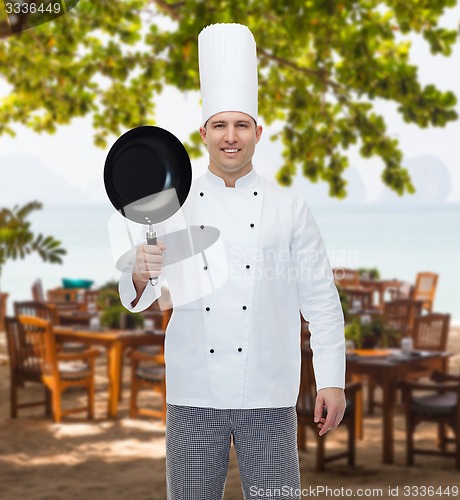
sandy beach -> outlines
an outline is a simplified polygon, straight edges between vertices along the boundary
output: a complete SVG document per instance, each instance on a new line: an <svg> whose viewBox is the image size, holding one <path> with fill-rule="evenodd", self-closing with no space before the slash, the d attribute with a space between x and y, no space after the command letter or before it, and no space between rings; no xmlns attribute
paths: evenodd
<svg viewBox="0 0 460 500"><path fill-rule="evenodd" d="M52 424L41 407L22 410L18 419L9 418L9 368L5 348L5 334L0 332L0 498L5 500L110 499L117 500L166 499L165 474L165 427L160 421L147 418L132 420L128 418L129 384L129 370L125 367L123 396L117 420L106 420L107 384L104 356L98 359L96 403L96 419L92 422L80 420L77 415L66 417L62 424ZM379 408L374 416L364 416L364 438L357 442L356 467L350 469L343 460L327 464L325 473L314 473L315 438L308 430L308 451L299 453L302 480L305 496L327 497L316 488L320 486L331 488L327 496L343 496L359 494L358 488L369 488L363 495L389 498L388 488L393 488L391 496L407 497L405 486L458 486L460 474L454 469L454 459L435 457L416 457L416 467L405 467L405 427L402 411L398 407L395 420L395 464L381 465L381 418ZM242 500L242 496L237 459L232 447L224 500ZM455 353L450 362L450 373L460 374L460 327L453 327L449 337L449 350ZM346 430L340 427L327 435L327 450L344 447L346 443ZM418 437L423 445L434 446L437 429L428 423L418 426ZM41 388L31 384L20 392L21 401L40 399L43 393ZM140 398L154 406L159 406L159 398L145 391ZM65 405L85 396L76 391L69 391L64 398ZM398 496L394 489L399 485Z"/></svg>

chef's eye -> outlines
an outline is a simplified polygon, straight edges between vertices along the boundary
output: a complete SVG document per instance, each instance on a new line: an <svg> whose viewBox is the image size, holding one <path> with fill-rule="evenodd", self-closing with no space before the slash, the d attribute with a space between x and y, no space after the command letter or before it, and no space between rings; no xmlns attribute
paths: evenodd
<svg viewBox="0 0 460 500"><path fill-rule="evenodd" d="M239 127L247 128L247 125L243 123L238 124Z"/></svg>
<svg viewBox="0 0 460 500"><path fill-rule="evenodd" d="M223 124L217 124L213 127L216 128L222 128L223 126Z"/></svg>

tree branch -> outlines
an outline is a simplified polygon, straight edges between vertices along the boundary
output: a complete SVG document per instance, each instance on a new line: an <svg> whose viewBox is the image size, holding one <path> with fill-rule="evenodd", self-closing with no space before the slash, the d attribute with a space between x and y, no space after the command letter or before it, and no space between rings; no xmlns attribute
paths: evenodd
<svg viewBox="0 0 460 500"><path fill-rule="evenodd" d="M0 23L0 39L2 39L7 38L7 37L12 35L12 30L9 22L7 20Z"/></svg>
<svg viewBox="0 0 460 500"><path fill-rule="evenodd" d="M183 6L184 6L185 2L177 2L174 4L169 4L164 0L152 0L153 2L159 9L160 10L165 12L176 21L180 21L180 17L178 13L178 9Z"/></svg>
<svg viewBox="0 0 460 500"><path fill-rule="evenodd" d="M329 86L342 93L346 93L346 89L339 84L329 79L327 71L323 69L317 70L313 70L308 68L304 68L299 66L293 62L283 58L274 55L266 51L265 49L258 47L257 52L262 55L271 60L273 60L284 66L290 67L296 70L305 74L319 78L324 84Z"/></svg>

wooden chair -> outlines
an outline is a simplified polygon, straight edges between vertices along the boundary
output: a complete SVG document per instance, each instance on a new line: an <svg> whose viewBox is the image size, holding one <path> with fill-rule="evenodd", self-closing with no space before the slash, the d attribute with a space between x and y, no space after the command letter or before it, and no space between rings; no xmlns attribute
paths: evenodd
<svg viewBox="0 0 460 500"><path fill-rule="evenodd" d="M37 379L42 382L51 394L53 421L59 424L64 416L77 412L86 411L89 419L94 418L94 380L95 358L99 355L98 351L91 349L78 353L57 353L54 334L51 322L40 318L22 315L17 318L18 324L12 331L12 335L8 339L9 351L14 353L12 360L12 386L11 393L12 415L17 416L17 381L24 380L24 373L32 372ZM68 387L81 387L87 390L88 404L84 407L62 410L61 395ZM15 318L8 318L9 323L16 322Z"/></svg>
<svg viewBox="0 0 460 500"><path fill-rule="evenodd" d="M154 345L148 345L144 346L139 346L127 353L131 361L131 393L130 414L131 418L135 418L140 414L154 416L160 416L165 423L166 413L166 390L164 378L164 346ZM162 394L163 400L163 409L161 413L153 410L143 409L139 409L137 405L137 400L138 392L143 388L152 388ZM159 308L150 307L144 314L146 319L153 319L154 323L154 329L165 332L172 313L172 309L163 311ZM140 365L145 362L156 365L150 369ZM156 370L158 366L162 370Z"/></svg>
<svg viewBox="0 0 460 500"><path fill-rule="evenodd" d="M55 305L34 301L25 301L17 302L17 301L13 304L15 316L25 315L26 316L32 316L40 318L46 320L51 321L52 325L59 325L59 319Z"/></svg>
<svg viewBox="0 0 460 500"><path fill-rule="evenodd" d="M412 333L414 349L417 350L440 351L446 351L447 345L450 321L450 314L431 313L426 315L417 317L414 324L413 335Z"/></svg>
<svg viewBox="0 0 460 500"><path fill-rule="evenodd" d="M415 300L422 300L423 304L422 308L430 313L432 312L433 304L435 296L438 279L438 275L434 273L430 272L419 272L416 278L416 282L411 295L411 298Z"/></svg>
<svg viewBox="0 0 460 500"><path fill-rule="evenodd" d="M166 420L166 390L164 361L162 348L158 346L149 346L150 353L145 346L143 350L134 350L130 352L129 356L131 360L131 389L130 412L130 418L136 418L141 415L160 417L165 424ZM145 388L152 389L160 394L162 399L162 410L156 410L138 407L137 400L139 391ZM145 366L143 363L149 363Z"/></svg>
<svg viewBox="0 0 460 500"><path fill-rule="evenodd" d="M348 442L347 451L337 452L326 455L325 450L325 441L327 434L323 436L318 436L319 429L313 419L316 397L316 385L312 361L313 355L310 347L305 345L301 348L302 355L301 378L299 396L297 402L298 436L298 449L307 451L307 442L306 427L310 427L313 431L316 437L317 448L316 455L316 471L324 471L326 463L335 460L346 457L349 465L355 465L355 449L356 433L355 433L357 413L356 412L356 403L357 391L361 389L361 384L357 382L352 382L347 384L345 389L347 404L344 416L341 425L346 425L348 432ZM325 417L326 411L323 411L323 417Z"/></svg>
<svg viewBox="0 0 460 500"><path fill-rule="evenodd" d="M432 313L416 318L414 325L414 329L412 334L414 350L435 351L439 351L443 352L447 350L447 346L450 321L450 315L446 314ZM406 380L419 380L425 377L429 377L433 373L429 370L423 370L421 369L406 376Z"/></svg>
<svg viewBox="0 0 460 500"><path fill-rule="evenodd" d="M11 418L17 418L19 409L40 406L45 406L46 415L51 415L51 403L50 394L46 386L44 386L44 399L42 400L25 403L19 403L18 398L18 388L23 388L26 382L38 383L43 385L40 364L36 362L36 358L32 356L32 346L27 343L25 334L23 329L17 318L7 316L4 321L5 327L10 369L10 414Z"/></svg>
<svg viewBox="0 0 460 500"><path fill-rule="evenodd" d="M418 316L414 318L414 326L411 333L413 341L413 346L414 350L440 351L442 352L446 351L448 338L450 319L450 314L445 314L433 313L422 316ZM381 406L380 402L375 401L374 396L374 392L375 386L373 381L369 378L368 389L368 413L373 415L375 406ZM406 380L417 380L432 375L430 370L421 370L412 372L410 375L406 375ZM421 309L421 303L419 300L417 309ZM409 303L415 301L409 300ZM402 398L405 396L402 393Z"/></svg>
<svg viewBox="0 0 460 500"><path fill-rule="evenodd" d="M60 321L56 305L52 304L34 301L22 301L20 302L14 302L14 308L15 316L17 317L21 315L37 317L51 322L54 327L60 325ZM79 352L87 350L87 346L81 343L73 342L63 342L60 346L64 352Z"/></svg>
<svg viewBox="0 0 460 500"><path fill-rule="evenodd" d="M414 324L416 318L420 316L422 311L422 302L420 301L409 299L397 299L392 301L384 303L383 316L385 327L389 328L399 333L401 337L408 335L410 336L412 332Z"/></svg>
<svg viewBox="0 0 460 500"><path fill-rule="evenodd" d="M414 465L414 454L424 455L450 456L455 457L456 470L460 470L460 377L438 372L434 372L431 376L433 383L421 383L413 381L404 381L402 385L404 395L406 419L406 461L408 466ZM438 449L417 448L414 440L414 435L417 425L424 421L430 421L438 424ZM454 433L453 438L447 436L446 427L450 427ZM415 397L414 393L419 390L424 391L425 395ZM447 449L449 443L453 443L456 451L451 451ZM427 396L426 391L431 391Z"/></svg>

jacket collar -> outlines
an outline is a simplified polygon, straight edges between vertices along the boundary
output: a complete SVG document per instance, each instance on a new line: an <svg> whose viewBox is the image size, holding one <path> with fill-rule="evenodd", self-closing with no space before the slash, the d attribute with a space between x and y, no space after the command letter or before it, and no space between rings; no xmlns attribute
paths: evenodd
<svg viewBox="0 0 460 500"><path fill-rule="evenodd" d="M253 167L250 172L239 178L235 182L235 188L241 188L250 187L256 179L257 175ZM206 172L205 177L207 181L214 185L225 187L225 180L211 172L208 167Z"/></svg>

